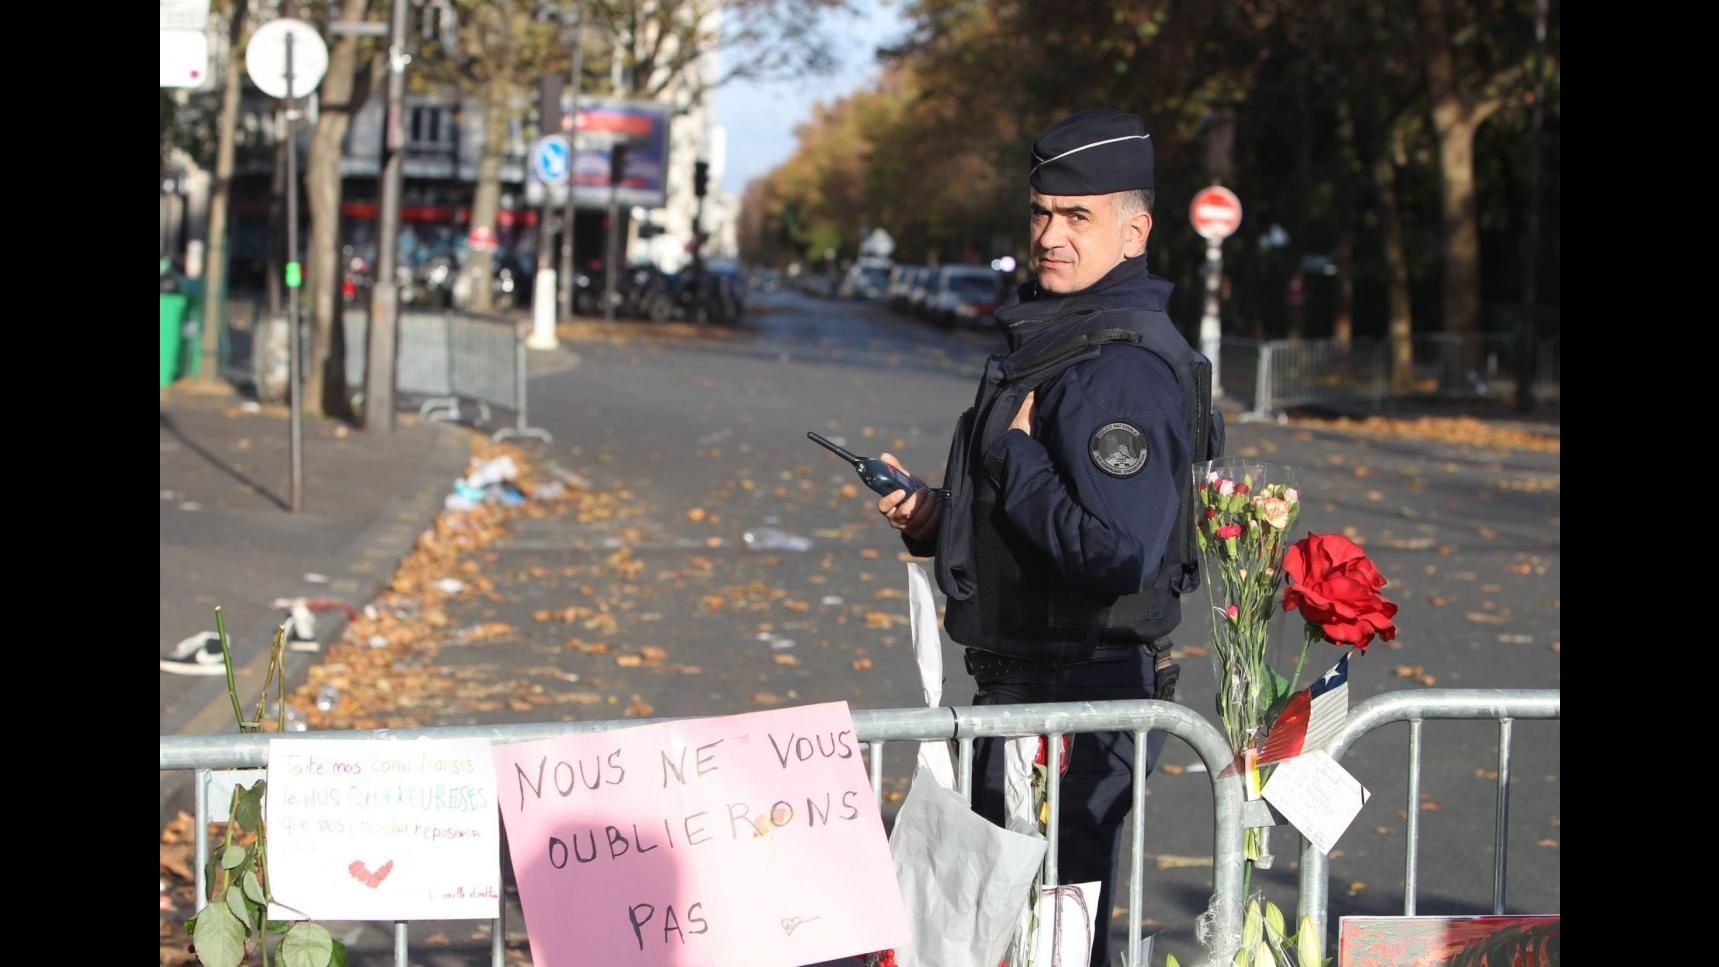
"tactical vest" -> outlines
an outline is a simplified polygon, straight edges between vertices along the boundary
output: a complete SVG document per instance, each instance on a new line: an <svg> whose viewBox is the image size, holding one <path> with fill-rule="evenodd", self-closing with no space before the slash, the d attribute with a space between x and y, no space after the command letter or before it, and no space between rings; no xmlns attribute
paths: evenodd
<svg viewBox="0 0 1719 967"><path fill-rule="evenodd" d="M1071 366L1095 357L1112 343L1155 353L1176 374L1185 400L1190 400L1192 463L1203 462L1222 452L1221 420L1212 418L1210 362L1190 347L1163 311L1132 309L1082 309L1055 323L1066 328L1065 335L1028 354L1014 353L1003 360L999 379L987 377L975 405L959 421L944 482L952 489L938 534L938 582L949 598L945 624L952 637L966 645L1014 657L1059 661L1088 660L1100 645L1150 646L1164 638L1180 623L1179 597L1199 587L1196 504L1188 465L1175 470L1180 508L1154 584L1139 593L1120 596L1095 594L1061 574L1007 522L999 505L1001 497L980 464L991 443L1006 430L1026 393L1049 385Z"/></svg>

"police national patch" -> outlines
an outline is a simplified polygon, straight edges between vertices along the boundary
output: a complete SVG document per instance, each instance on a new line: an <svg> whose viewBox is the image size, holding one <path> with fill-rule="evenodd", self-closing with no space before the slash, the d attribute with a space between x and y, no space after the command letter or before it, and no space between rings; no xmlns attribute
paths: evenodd
<svg viewBox="0 0 1719 967"><path fill-rule="evenodd" d="M1119 478L1132 476L1140 471L1146 464L1149 456L1145 435L1141 430L1126 422L1113 422L1096 429L1090 438L1089 451L1094 464L1105 473Z"/></svg>

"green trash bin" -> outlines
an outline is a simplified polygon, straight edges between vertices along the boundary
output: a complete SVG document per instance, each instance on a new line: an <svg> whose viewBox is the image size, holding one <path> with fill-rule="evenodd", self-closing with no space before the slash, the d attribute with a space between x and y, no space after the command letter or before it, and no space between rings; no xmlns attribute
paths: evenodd
<svg viewBox="0 0 1719 967"><path fill-rule="evenodd" d="M176 293L160 293L161 315L161 364L160 386L164 388L170 385L178 374L184 322L189 300L184 295Z"/></svg>

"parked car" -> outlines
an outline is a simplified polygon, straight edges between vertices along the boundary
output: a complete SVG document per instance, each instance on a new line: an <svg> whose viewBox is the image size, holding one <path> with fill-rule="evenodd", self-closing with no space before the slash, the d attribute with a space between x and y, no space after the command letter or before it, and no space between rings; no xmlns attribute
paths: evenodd
<svg viewBox="0 0 1719 967"><path fill-rule="evenodd" d="M807 272L799 276L796 284L805 294L823 297L831 297L835 295L839 280L832 274Z"/></svg>
<svg viewBox="0 0 1719 967"><path fill-rule="evenodd" d="M891 264L886 260L869 258L857 261L845 275L837 294L842 298L861 299L880 302L884 297Z"/></svg>
<svg viewBox="0 0 1719 967"><path fill-rule="evenodd" d="M906 310L916 316L924 318L927 311L927 304L932 294L932 288L938 271L936 267L920 267L916 273L907 297Z"/></svg>
<svg viewBox="0 0 1719 967"><path fill-rule="evenodd" d="M954 265L940 268L933 286L933 292L928 298L927 316L939 324L975 323L994 313L998 304L999 286L996 273L986 266L972 265Z"/></svg>
<svg viewBox="0 0 1719 967"><path fill-rule="evenodd" d="M888 308L895 311L904 311L911 288L911 282L919 267L897 263L891 269L886 286L885 301Z"/></svg>

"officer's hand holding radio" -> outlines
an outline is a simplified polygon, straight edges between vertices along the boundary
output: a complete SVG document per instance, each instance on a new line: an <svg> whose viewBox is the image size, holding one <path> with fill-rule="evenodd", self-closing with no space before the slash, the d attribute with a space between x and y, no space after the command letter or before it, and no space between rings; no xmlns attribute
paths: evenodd
<svg viewBox="0 0 1719 967"><path fill-rule="evenodd" d="M935 536L940 518L941 503L933 490L922 487L910 493L904 490L896 490L878 499L878 510L886 516L893 528L903 531L910 539L925 540ZM893 455L886 452L880 455L880 459L893 468L904 469Z"/></svg>

